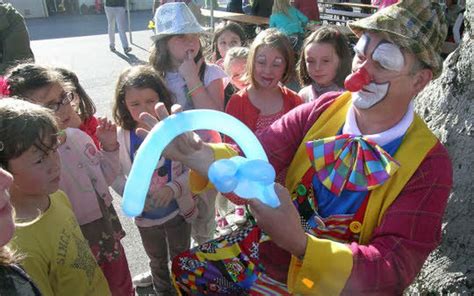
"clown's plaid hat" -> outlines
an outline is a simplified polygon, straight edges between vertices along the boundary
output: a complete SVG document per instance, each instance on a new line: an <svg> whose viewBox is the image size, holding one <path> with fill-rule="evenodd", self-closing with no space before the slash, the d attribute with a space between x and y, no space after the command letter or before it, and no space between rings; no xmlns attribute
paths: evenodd
<svg viewBox="0 0 474 296"><path fill-rule="evenodd" d="M434 78L438 77L442 71L442 60L439 54L446 38L447 30L446 20L443 12L439 4L433 3L429 0L401 0L396 4L389 6L366 18L350 23L349 26L354 33L359 36L365 31L385 32L391 38L394 43L403 48L410 50L420 60L431 68Z"/></svg>

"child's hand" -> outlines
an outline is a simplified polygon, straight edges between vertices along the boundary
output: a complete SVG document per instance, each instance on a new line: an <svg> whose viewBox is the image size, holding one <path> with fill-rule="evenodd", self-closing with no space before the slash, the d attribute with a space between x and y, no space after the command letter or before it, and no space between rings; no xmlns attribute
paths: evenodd
<svg viewBox="0 0 474 296"><path fill-rule="evenodd" d="M117 129L116 125L106 118L98 118L98 122L99 122L96 133L102 148L105 151L114 151L118 148L117 135Z"/></svg>
<svg viewBox="0 0 474 296"><path fill-rule="evenodd" d="M144 211L150 211L155 208L164 207L168 205L173 199L174 197L174 193L172 189L168 186L165 185L157 191L151 194L151 196L146 200L145 207Z"/></svg>
<svg viewBox="0 0 474 296"><path fill-rule="evenodd" d="M178 71L182 76L185 80L189 87L192 87L196 85L200 82L199 74L199 70L202 65L204 61L204 58L201 58L197 63L195 62L191 52L188 52L187 58L185 59L178 69Z"/></svg>

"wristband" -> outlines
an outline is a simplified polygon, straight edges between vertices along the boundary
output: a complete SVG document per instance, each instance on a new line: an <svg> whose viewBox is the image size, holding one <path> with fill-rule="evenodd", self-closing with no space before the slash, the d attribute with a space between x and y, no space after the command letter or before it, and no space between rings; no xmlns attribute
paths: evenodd
<svg viewBox="0 0 474 296"><path fill-rule="evenodd" d="M190 96L197 90L202 87L203 87L203 83L201 81L191 89L188 91L188 95Z"/></svg>

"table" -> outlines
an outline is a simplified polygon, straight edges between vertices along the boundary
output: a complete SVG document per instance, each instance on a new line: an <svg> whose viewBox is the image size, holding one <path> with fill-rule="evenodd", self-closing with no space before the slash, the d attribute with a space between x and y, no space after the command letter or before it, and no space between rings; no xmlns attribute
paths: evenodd
<svg viewBox="0 0 474 296"><path fill-rule="evenodd" d="M340 3L335 3L332 5L339 6L355 8L365 9L369 10L373 12L377 11L378 7L373 5L360 3L355 3L344 2Z"/></svg>
<svg viewBox="0 0 474 296"><path fill-rule="evenodd" d="M322 9L320 11L320 19L329 23L333 23L345 25L349 21L356 20L370 16L373 13L368 13L362 12L362 9L368 9L372 12L376 11L377 7L372 5L366 4L357 3L341 2L341 3L322 1L318 1L318 4L322 5ZM343 8L349 8L349 11L346 9ZM350 11L355 9L355 7L356 11ZM339 7L340 9L336 9Z"/></svg>
<svg viewBox="0 0 474 296"><path fill-rule="evenodd" d="M251 24L258 25L268 25L269 23L269 18L265 17L249 15L238 13L222 11L218 10L214 10L214 17L216 18L230 20L236 22ZM201 9L201 13L203 16L210 17L211 15L211 11L207 9Z"/></svg>
<svg viewBox="0 0 474 296"><path fill-rule="evenodd" d="M360 12L354 12L341 10L333 9L326 9L323 14L337 16L344 18L344 19L355 20L367 17L371 15L371 14L364 13Z"/></svg>
<svg viewBox="0 0 474 296"><path fill-rule="evenodd" d="M323 21L327 21L328 23L332 23L341 24L345 25L347 22L356 20L370 16L371 14L364 13L360 12L354 12L342 10L334 9L326 9L320 13L320 19Z"/></svg>

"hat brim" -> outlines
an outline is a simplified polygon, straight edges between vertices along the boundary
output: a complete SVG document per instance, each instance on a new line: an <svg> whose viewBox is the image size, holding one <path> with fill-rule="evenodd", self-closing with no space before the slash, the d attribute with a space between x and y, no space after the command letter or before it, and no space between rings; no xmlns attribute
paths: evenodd
<svg viewBox="0 0 474 296"><path fill-rule="evenodd" d="M196 34L205 34L210 32L208 31L212 28L199 26L200 27L195 27L184 30L180 32L172 31L164 31L151 36L151 40L155 42L167 36L174 35Z"/></svg>

